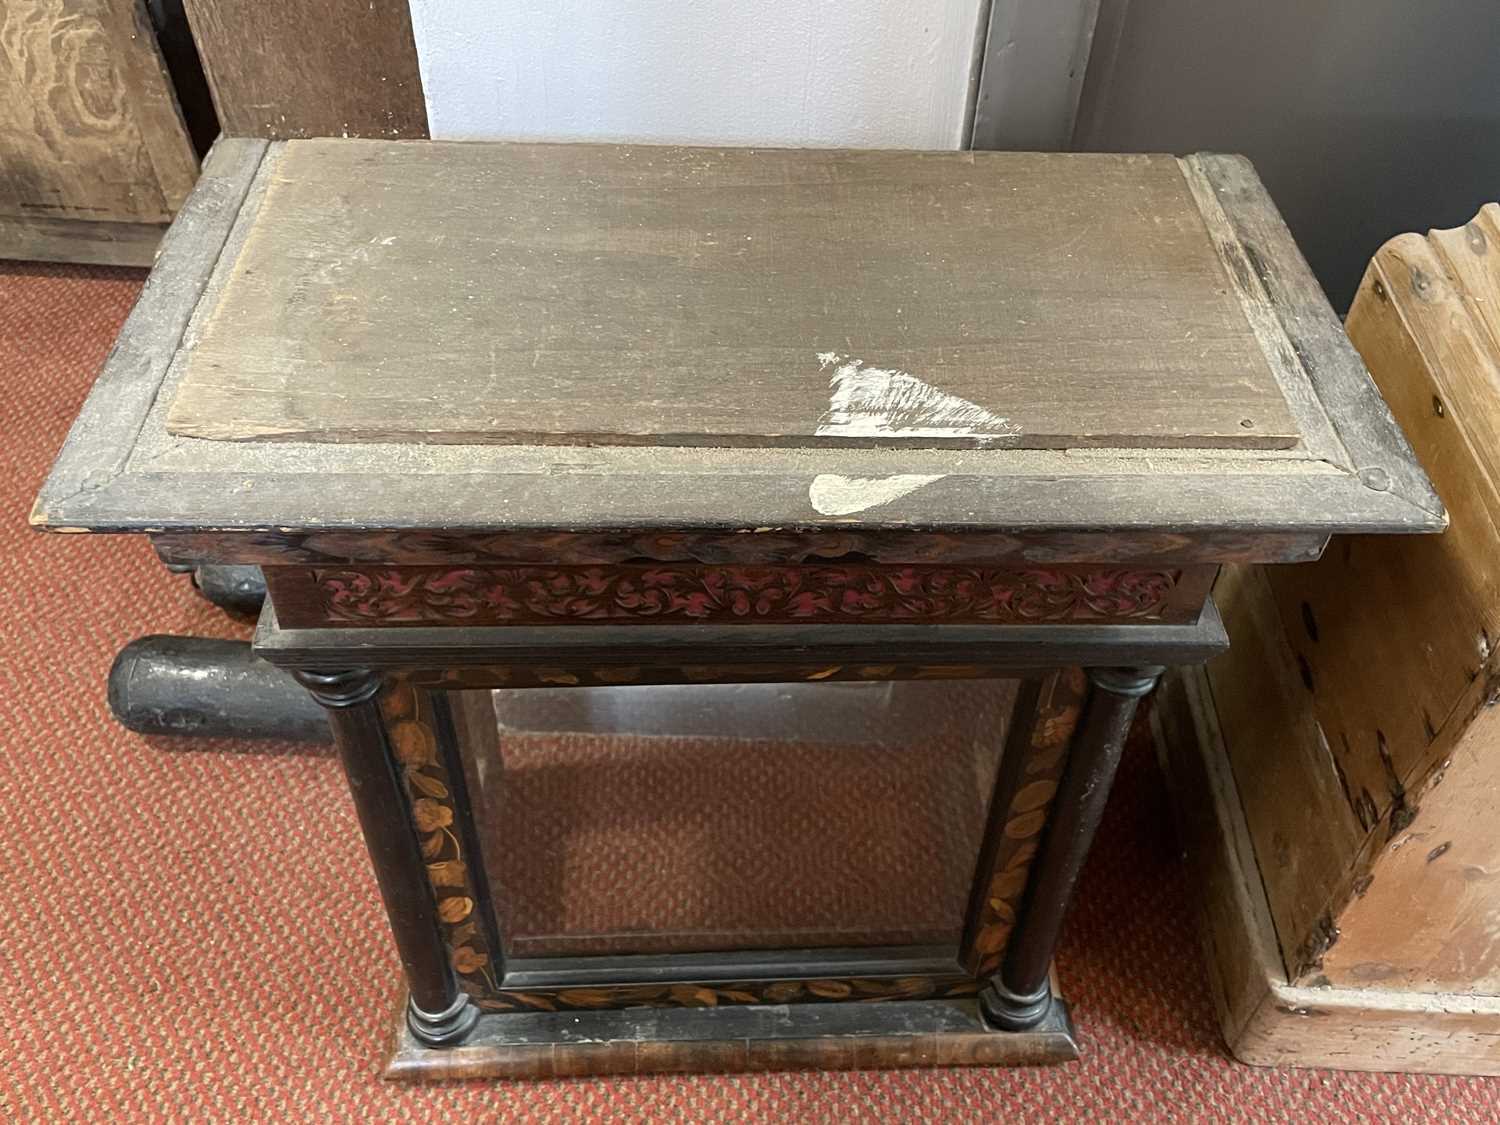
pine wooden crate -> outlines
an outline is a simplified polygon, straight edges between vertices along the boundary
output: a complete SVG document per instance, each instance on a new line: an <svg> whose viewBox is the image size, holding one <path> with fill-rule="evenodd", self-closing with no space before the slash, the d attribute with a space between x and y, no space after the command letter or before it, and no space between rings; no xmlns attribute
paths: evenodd
<svg viewBox="0 0 1500 1125"><path fill-rule="evenodd" d="M1500 207L1489 203L1467 227L1395 237L1371 261L1346 326L1452 516L1442 537L1336 538L1321 561L1292 567L1226 567L1213 590L1233 644L1205 669L1177 673L1158 700L1157 731L1192 863L1206 900L1206 938L1221 1023L1231 1050L1246 1063L1500 1074L1500 707L1500 385Z"/></svg>

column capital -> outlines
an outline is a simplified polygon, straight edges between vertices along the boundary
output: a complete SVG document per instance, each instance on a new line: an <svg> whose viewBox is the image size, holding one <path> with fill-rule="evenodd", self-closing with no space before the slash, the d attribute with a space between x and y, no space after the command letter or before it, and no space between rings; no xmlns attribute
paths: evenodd
<svg viewBox="0 0 1500 1125"><path fill-rule="evenodd" d="M1095 668L1087 670L1091 682L1100 689L1120 696L1140 698L1148 694L1154 689L1165 669L1160 666L1138 666L1133 667Z"/></svg>
<svg viewBox="0 0 1500 1125"><path fill-rule="evenodd" d="M334 671L307 669L295 669L292 674L297 681L308 690L316 701L325 708L336 710L353 707L373 699L380 691L383 681L379 674L369 669L349 669Z"/></svg>

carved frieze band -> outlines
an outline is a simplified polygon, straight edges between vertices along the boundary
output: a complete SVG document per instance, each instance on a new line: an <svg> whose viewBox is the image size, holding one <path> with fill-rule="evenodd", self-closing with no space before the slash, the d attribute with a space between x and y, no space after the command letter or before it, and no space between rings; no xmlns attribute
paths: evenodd
<svg viewBox="0 0 1500 1125"><path fill-rule="evenodd" d="M889 623L944 623L1153 622L1193 620L1201 600L1183 588L1183 569L1076 566L1007 569L1001 568L851 564L804 566L724 566L697 564L614 565L610 566L277 568L272 594L284 626L386 626L412 624L491 625Z"/></svg>

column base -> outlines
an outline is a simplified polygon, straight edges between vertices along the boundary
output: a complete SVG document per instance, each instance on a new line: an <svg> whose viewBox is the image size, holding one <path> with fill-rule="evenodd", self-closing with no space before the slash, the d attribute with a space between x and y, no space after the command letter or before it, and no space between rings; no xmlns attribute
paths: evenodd
<svg viewBox="0 0 1500 1125"><path fill-rule="evenodd" d="M991 980L979 993L980 1005L988 1022L998 1028L1008 1031L1026 1031L1038 1026L1046 1019L1054 1003L1050 982L1045 982L1036 993L1022 996L1012 992L997 980Z"/></svg>
<svg viewBox="0 0 1500 1125"><path fill-rule="evenodd" d="M477 1025L480 1011L467 994L461 992L453 1005L439 1013L427 1013L412 1000L408 999L405 1016L406 1025L412 1036L422 1045L428 1048L456 1046L466 1039Z"/></svg>

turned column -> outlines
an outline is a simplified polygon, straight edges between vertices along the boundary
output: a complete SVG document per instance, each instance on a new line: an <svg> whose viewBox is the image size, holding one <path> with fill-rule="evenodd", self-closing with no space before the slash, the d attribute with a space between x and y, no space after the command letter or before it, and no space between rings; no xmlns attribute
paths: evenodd
<svg viewBox="0 0 1500 1125"><path fill-rule="evenodd" d="M1067 763L1015 927L1010 936L999 971L982 988L979 999L986 1015L995 1025L1010 1030L1023 1030L1040 1024L1051 1008L1050 971L1065 914L1104 810L1130 725L1139 701L1153 689L1164 669L1154 666L1089 670L1090 690L1084 712L1069 746Z"/></svg>
<svg viewBox="0 0 1500 1125"><path fill-rule="evenodd" d="M376 700L383 685L380 675L367 669L334 671L297 670L295 676L327 711L408 985L409 995L407 1023L415 1038L430 1046L454 1045L468 1035L478 1019L478 1009L458 986L441 939L435 903L386 727Z"/></svg>

